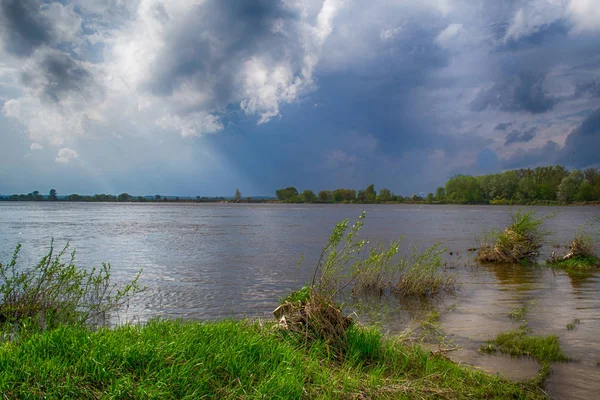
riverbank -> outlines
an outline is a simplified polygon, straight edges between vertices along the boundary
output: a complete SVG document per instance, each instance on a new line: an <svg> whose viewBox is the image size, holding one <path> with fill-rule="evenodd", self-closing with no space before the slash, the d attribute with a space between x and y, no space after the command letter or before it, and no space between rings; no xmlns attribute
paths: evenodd
<svg viewBox="0 0 600 400"><path fill-rule="evenodd" d="M441 354L436 355L400 339L384 338L377 330L354 326L347 333L345 358L341 361L331 359L323 342L306 347L294 336L268 325L246 321L225 320L216 322L152 321L144 326L129 326L93 331L85 328L66 326L29 337L19 342L4 342L0 348L0 393L7 398L69 397L74 398L304 398L428 398L437 396L450 399L475 398L545 398L543 391L532 382L513 382L452 363Z"/></svg>

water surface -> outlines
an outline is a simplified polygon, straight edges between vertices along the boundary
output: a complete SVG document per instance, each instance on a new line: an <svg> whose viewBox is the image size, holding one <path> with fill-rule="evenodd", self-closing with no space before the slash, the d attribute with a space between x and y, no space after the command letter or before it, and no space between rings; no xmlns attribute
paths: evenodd
<svg viewBox="0 0 600 400"><path fill-rule="evenodd" d="M496 206L353 205L205 204L32 203L0 202L0 259L6 262L18 242L23 244L22 261L30 266L47 251L52 237L59 246L69 242L76 251L80 266L91 266L110 261L116 280L130 279L143 267L143 284L149 288L131 306L123 318L145 320L153 316L210 319L226 317L268 316L280 298L310 279L316 260L335 223L345 218L355 219L364 209L368 214L361 235L373 241L387 242L405 236L405 245L419 243L428 246L440 242L447 248L446 259L466 261L470 255L467 249L477 246L476 236L487 230L504 227L509 221L508 207ZM424 305L397 304L385 317L384 326L392 332L415 326L433 309L441 311L441 327L462 349L448 354L451 358L515 379L536 375L538 365L533 361L500 356L484 356L477 352L479 345L499 332L517 328L520 324L508 318L508 313L516 307L527 306L527 322L536 334L558 333L565 352L578 362L555 364L546 387L555 398L593 398L600 390L600 285L598 275L571 277L563 272L540 267L490 266L484 267L462 267L455 270L461 289L457 294ZM600 214L598 207L541 207L536 209L540 216L556 211L557 216L544 224L553 232L541 258L548 257L556 245L566 245L579 225ZM581 320L575 329L569 332L565 326L575 319ZM302 255L305 261L299 268L295 265Z"/></svg>

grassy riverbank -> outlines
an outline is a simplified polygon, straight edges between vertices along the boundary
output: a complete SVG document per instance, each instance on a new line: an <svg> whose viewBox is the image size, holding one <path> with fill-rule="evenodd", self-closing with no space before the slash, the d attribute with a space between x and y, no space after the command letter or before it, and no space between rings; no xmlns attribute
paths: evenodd
<svg viewBox="0 0 600 400"><path fill-rule="evenodd" d="M377 330L354 326L347 332L344 360L332 360L324 343L312 343L310 347L304 346L296 336L280 330L245 321L195 322L154 321L144 326L131 326L93 331L86 328L67 326L28 337L19 342L4 342L0 348L0 393L7 398L186 398L380 398L419 398L440 397L453 399L468 398L544 398L542 391L532 383L516 383L460 366L410 344L383 338Z"/></svg>

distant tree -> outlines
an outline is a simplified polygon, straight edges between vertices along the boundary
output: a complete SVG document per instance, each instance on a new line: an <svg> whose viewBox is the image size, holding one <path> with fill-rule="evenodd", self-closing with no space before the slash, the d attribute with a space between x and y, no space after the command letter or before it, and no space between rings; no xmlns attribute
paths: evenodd
<svg viewBox="0 0 600 400"><path fill-rule="evenodd" d="M333 198L334 202L343 202L341 201L350 202L356 200L356 191L352 189L347 189L341 188L333 191Z"/></svg>
<svg viewBox="0 0 600 400"><path fill-rule="evenodd" d="M564 202L569 202L575 200L579 192L580 187L584 180L584 176L583 172L579 171L574 171L563 179L557 189L556 197L559 201Z"/></svg>
<svg viewBox="0 0 600 400"><path fill-rule="evenodd" d="M327 191L323 190L318 193L318 197L320 201L324 203L327 202L332 201L332 195L331 191Z"/></svg>
<svg viewBox="0 0 600 400"><path fill-rule="evenodd" d="M366 197L365 201L371 203L372 203L376 201L377 196L374 184L371 184L366 188L365 193L365 197Z"/></svg>
<svg viewBox="0 0 600 400"><path fill-rule="evenodd" d="M122 193L117 196L117 201L120 202L127 202L131 201L132 197L132 196L127 193Z"/></svg>
<svg viewBox="0 0 600 400"><path fill-rule="evenodd" d="M161 195L157 195L159 194L155 195L155 201L160 201L161 199Z"/></svg>
<svg viewBox="0 0 600 400"><path fill-rule="evenodd" d="M358 192L356 196L356 200L360 202L367 202L366 190L358 190Z"/></svg>
<svg viewBox="0 0 600 400"><path fill-rule="evenodd" d="M382 202L386 202L391 201L392 197L392 194L390 190L386 188L382 188L384 189L381 189L379 194L379 198L378 200Z"/></svg>
<svg viewBox="0 0 600 400"><path fill-rule="evenodd" d="M286 201L288 202L293 201L294 197L298 196L298 190L294 187L287 187L287 188L276 190L276 195L279 201Z"/></svg>
<svg viewBox="0 0 600 400"><path fill-rule="evenodd" d="M308 203L313 203L316 199L317 196L316 196L312 190L308 189L303 191L302 196L303 202Z"/></svg>
<svg viewBox="0 0 600 400"><path fill-rule="evenodd" d="M51 189L49 192L49 200L52 201L56 201L57 199L57 191L55 189Z"/></svg>
<svg viewBox="0 0 600 400"><path fill-rule="evenodd" d="M433 203L434 199L434 194L432 193L428 193L426 197L427 204L428 203Z"/></svg>
<svg viewBox="0 0 600 400"><path fill-rule="evenodd" d="M241 201L241 196L242 198L241 192L236 187L235 195L234 197L235 201Z"/></svg>
<svg viewBox="0 0 600 400"><path fill-rule="evenodd" d="M248 203L250 203L252 199L252 197L248 196L250 197L246 197L248 198L246 199Z"/></svg>
<svg viewBox="0 0 600 400"><path fill-rule="evenodd" d="M440 202L445 200L446 195L444 187L439 187L436 189L436 193L435 196L436 200Z"/></svg>

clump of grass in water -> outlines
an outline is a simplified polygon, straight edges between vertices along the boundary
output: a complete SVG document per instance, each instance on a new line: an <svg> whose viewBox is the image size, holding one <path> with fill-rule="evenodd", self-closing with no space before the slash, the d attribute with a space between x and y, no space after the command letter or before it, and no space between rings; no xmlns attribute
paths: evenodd
<svg viewBox="0 0 600 400"><path fill-rule="evenodd" d="M529 356L534 358L543 365L552 362L568 361L568 359L561 351L558 337L554 335L541 336L531 335L530 329L524 326L516 330L498 334L497 337L481 347L481 351L488 353L498 352L518 356Z"/></svg>
<svg viewBox="0 0 600 400"><path fill-rule="evenodd" d="M578 325L580 324L580 320L578 319L574 319L574 320L566 325L567 329L567 330L571 331L575 329L576 325Z"/></svg>
<svg viewBox="0 0 600 400"><path fill-rule="evenodd" d="M575 272L582 271L582 272L600 268L600 258L594 253L594 235L591 230L592 225L600 221L600 217L596 217L589 221L589 222L578 227L573 240L569 246L569 253L563 256L557 256L554 252L548 263L553 266Z"/></svg>
<svg viewBox="0 0 600 400"><path fill-rule="evenodd" d="M441 256L445 251L445 249L440 249L437 244L422 251L416 246L412 247L411 252L407 258L403 261L402 269L392 289L397 296L406 297L427 297L434 296L442 292L452 292L456 290L456 282L454 276L447 274L443 269L441 260Z"/></svg>
<svg viewBox="0 0 600 400"><path fill-rule="evenodd" d="M68 263L62 261L68 251L68 244L56 254L53 240L48 253L33 269L24 270L17 268L18 256L22 245L16 247L12 259L8 265L0 265L0 327L11 334L50 329L63 325L85 325L96 326L106 324L110 313L115 312L127 304L133 296L143 290L138 283L141 272L129 283L121 287L111 284L110 264L104 264L99 268L94 267L90 270L82 269L75 266L75 251L71 251Z"/></svg>
<svg viewBox="0 0 600 400"><path fill-rule="evenodd" d="M510 318L516 321L524 321L524 318L527 311L527 308L524 304L523 306L517 307L508 313L509 317Z"/></svg>
<svg viewBox="0 0 600 400"><path fill-rule="evenodd" d="M501 232L497 231L493 231L484 237L477 255L477 261L484 263L528 263L534 261L538 256L548 232L542 229L541 226L545 220L554 216L554 214L550 214L540 218L535 218L535 211L527 211L519 210L511 214L511 225Z"/></svg>

